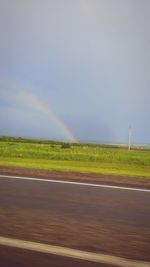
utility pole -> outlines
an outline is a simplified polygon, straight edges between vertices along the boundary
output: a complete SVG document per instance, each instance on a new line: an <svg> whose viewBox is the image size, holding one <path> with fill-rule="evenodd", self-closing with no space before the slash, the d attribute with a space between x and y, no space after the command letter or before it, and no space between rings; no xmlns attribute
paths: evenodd
<svg viewBox="0 0 150 267"><path fill-rule="evenodd" d="M129 126L128 133L128 150L131 150L131 139L132 131L131 126Z"/></svg>

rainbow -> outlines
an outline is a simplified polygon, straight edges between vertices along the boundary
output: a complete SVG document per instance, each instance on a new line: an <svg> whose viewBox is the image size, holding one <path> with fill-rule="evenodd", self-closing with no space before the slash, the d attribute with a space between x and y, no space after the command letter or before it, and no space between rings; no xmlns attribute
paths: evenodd
<svg viewBox="0 0 150 267"><path fill-rule="evenodd" d="M58 126L63 132L69 140L71 142L76 143L78 142L73 133L72 132L61 118L54 112L52 108L46 105L43 102L38 96L33 93L34 88L27 88L21 84L17 81L15 81L9 77L1 76L0 74L0 81L2 89L3 89L2 94L3 97L7 99L12 103L22 105L29 106L42 112L46 113ZM8 90L3 90L5 89L7 89Z"/></svg>
<svg viewBox="0 0 150 267"><path fill-rule="evenodd" d="M74 142L72 143L77 143L78 141L74 135L68 127L60 117L49 107L44 103L35 95L31 93L23 92L22 90L22 96L24 99L25 101L25 97L27 102L27 103L35 107L39 110L43 112L44 113L48 114L53 121L62 129L69 139L69 141Z"/></svg>
<svg viewBox="0 0 150 267"><path fill-rule="evenodd" d="M3 90L2 92L2 96L8 100L9 99L10 101L20 105L27 106L29 105L32 108L39 110L44 113L48 114L48 115L60 129L62 129L67 138L71 142L75 142L77 143L78 141L72 132L62 119L54 112L52 108L46 105L38 96L33 93L34 88L27 88L18 82L8 77L2 76L0 74L0 80L1 86ZM9 88L13 89L9 91ZM11 91L14 92L12 95ZM8 89L6 90L3 89Z"/></svg>

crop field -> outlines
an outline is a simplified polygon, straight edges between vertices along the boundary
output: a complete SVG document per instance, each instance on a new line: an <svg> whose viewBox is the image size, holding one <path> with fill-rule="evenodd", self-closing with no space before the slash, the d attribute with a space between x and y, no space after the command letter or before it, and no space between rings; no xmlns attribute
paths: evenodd
<svg viewBox="0 0 150 267"><path fill-rule="evenodd" d="M32 168L36 168L65 171L86 172L108 174L133 176L138 177L138 176L150 178L150 150L138 150L136 149L128 151L127 148L111 147L100 146L100 145L73 144L58 142L43 141L29 140L20 138L4 138L0 137L0 166L15 166Z"/></svg>

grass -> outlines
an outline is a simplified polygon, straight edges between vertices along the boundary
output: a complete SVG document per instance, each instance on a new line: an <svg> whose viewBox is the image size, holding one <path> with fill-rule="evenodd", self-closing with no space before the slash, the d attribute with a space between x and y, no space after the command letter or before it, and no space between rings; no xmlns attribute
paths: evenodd
<svg viewBox="0 0 150 267"><path fill-rule="evenodd" d="M66 146L62 143L57 142L35 141L23 139L19 139L11 138L12 139L0 138L0 166L12 166L32 168L37 168L53 170L57 170L66 171L98 173L107 174L129 176L141 177L145 177L150 178L150 151L137 150L133 150L129 151L124 148L117 148L92 145L88 145L70 144Z"/></svg>

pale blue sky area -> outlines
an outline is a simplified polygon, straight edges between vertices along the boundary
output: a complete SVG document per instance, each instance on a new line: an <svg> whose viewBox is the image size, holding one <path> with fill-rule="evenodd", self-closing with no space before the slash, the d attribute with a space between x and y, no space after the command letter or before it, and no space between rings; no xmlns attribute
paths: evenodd
<svg viewBox="0 0 150 267"><path fill-rule="evenodd" d="M128 129L130 124L132 128L132 142L137 143L150 143L150 0L21 0L0 0L0 135L11 135L37 137L53 139L63 139L68 140L73 136L79 140L103 142L117 142L126 143L128 139Z"/></svg>

